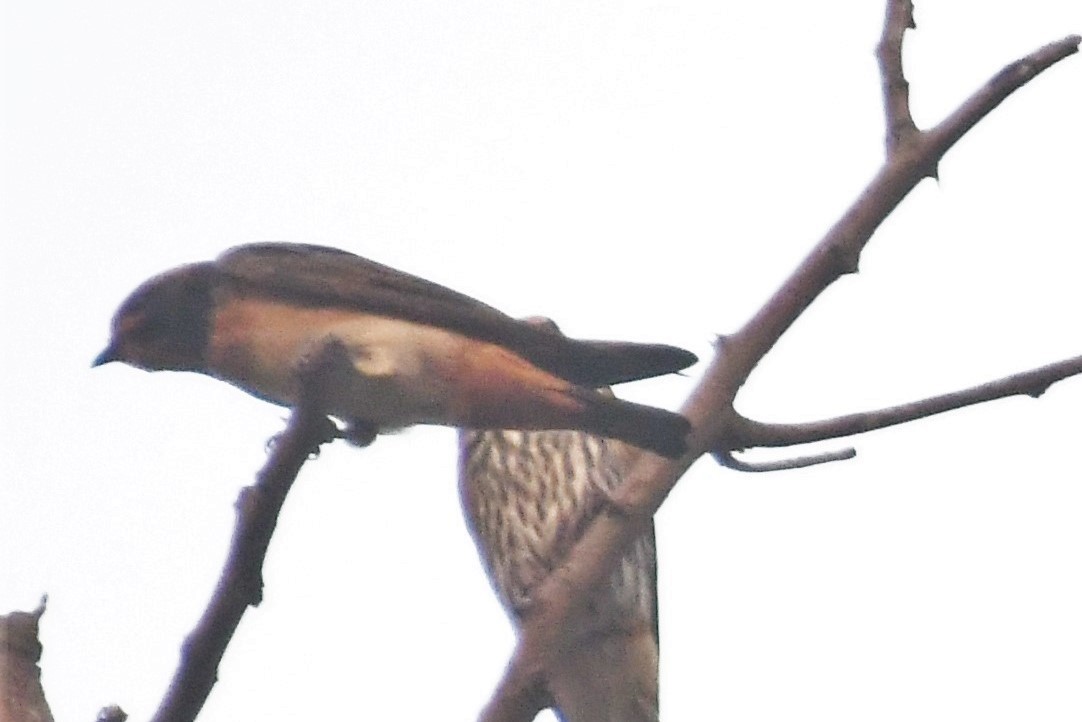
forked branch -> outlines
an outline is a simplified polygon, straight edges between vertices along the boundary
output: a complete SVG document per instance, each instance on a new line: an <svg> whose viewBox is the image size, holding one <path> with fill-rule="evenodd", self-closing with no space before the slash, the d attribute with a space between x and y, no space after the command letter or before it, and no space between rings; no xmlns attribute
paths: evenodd
<svg viewBox="0 0 1082 722"><path fill-rule="evenodd" d="M521 624L519 642L502 679L481 719L485 722L524 722L534 717L542 704L536 691L544 685L545 671L565 641L566 620L593 588L609 576L626 546L642 531L643 521L654 514L685 470L702 454L710 451L729 461L733 451L782 433L808 440L844 435L863 424L889 425L969 404L1017 393L1035 394L1054 381L1082 371L1076 359L988 385L905 406L822 422L818 428L757 424L737 415L733 408L734 399L754 368L805 309L835 280L857 269L861 252L878 227L922 178L934 176L940 159L962 135L1022 85L1061 60L1078 51L1079 37L1072 36L1048 45L1005 68L933 130L919 131L909 111L908 86L902 71L901 52L904 30L913 26L910 0L890 0L879 50L887 125L887 160L862 194L767 302L740 330L719 342L716 356L681 412L693 423L689 452L679 460L669 461L644 453L630 460L621 486L613 493L613 508L597 516L568 555L566 562L534 590L532 610ZM824 433L826 426L839 433Z"/></svg>

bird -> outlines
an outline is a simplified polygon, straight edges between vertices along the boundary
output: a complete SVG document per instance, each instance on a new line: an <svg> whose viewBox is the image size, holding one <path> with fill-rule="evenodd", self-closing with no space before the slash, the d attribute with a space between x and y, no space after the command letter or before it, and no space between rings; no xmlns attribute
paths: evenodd
<svg viewBox="0 0 1082 722"><path fill-rule="evenodd" d="M608 494L619 486L627 447L620 442L580 431L460 430L459 489L466 520L484 568L499 599L516 626L530 609L532 591L560 564L591 520L607 502ZM658 718L658 665L659 657L657 569L654 523L630 545L609 579L569 621L569 643L547 671L545 692L550 704L564 722L655 722ZM548 319L535 319L531 322L556 330Z"/></svg>
<svg viewBox="0 0 1082 722"><path fill-rule="evenodd" d="M328 391L327 415L345 421L356 437L368 439L416 424L499 429L573 429L617 439L673 459L685 453L690 423L678 413L596 394L597 387L677 372L697 361L693 353L670 345L572 339L515 319L482 302L448 288L336 248L298 243L267 242L233 246L211 261L196 262L171 269L144 282L125 299L113 317L110 340L92 365L120 362L143 370L195 371L229 383L257 397L287 407L296 405L300 393L299 368L331 344L342 350L319 372Z"/></svg>

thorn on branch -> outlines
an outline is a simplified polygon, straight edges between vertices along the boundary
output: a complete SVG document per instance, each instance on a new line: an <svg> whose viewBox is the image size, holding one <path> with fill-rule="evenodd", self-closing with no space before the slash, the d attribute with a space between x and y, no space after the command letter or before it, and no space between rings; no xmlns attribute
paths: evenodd
<svg viewBox="0 0 1082 722"><path fill-rule="evenodd" d="M125 722L128 717L127 713L119 706L114 704L102 708L98 713L96 717L96 722Z"/></svg>
<svg viewBox="0 0 1082 722"><path fill-rule="evenodd" d="M829 245L829 252L833 262L838 271L839 275L855 274L859 273L859 261L860 255L859 250L846 247L839 244Z"/></svg>
<svg viewBox="0 0 1082 722"><path fill-rule="evenodd" d="M1051 384L1046 384L1035 388L1029 391L1027 395L1034 399L1038 399L1050 388Z"/></svg>

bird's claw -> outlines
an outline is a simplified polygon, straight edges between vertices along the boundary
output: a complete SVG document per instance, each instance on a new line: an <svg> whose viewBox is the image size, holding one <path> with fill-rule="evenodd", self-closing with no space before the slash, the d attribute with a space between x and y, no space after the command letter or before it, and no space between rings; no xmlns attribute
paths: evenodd
<svg viewBox="0 0 1082 722"><path fill-rule="evenodd" d="M354 419L348 421L343 427L339 429L338 436L352 445L363 448L372 444L378 434L378 428L370 422Z"/></svg>

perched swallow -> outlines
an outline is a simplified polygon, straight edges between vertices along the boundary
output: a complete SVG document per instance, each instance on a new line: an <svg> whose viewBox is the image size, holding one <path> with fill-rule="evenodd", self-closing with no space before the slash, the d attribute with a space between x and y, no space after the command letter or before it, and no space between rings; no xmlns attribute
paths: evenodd
<svg viewBox="0 0 1082 722"><path fill-rule="evenodd" d="M298 367L332 341L347 351L327 372L332 400L328 413L374 433L421 423L483 429L572 429L613 438L674 458L685 452L689 421L675 413L601 395L594 388L679 371L697 361L690 351L663 345L577 340L544 331L455 291L338 249L301 244L261 243L231 248L215 260L182 266L146 281L123 302L113 320L111 341L93 365L119 361L150 371L175 370L199 372L229 382L259 398L290 407L299 393Z"/></svg>

